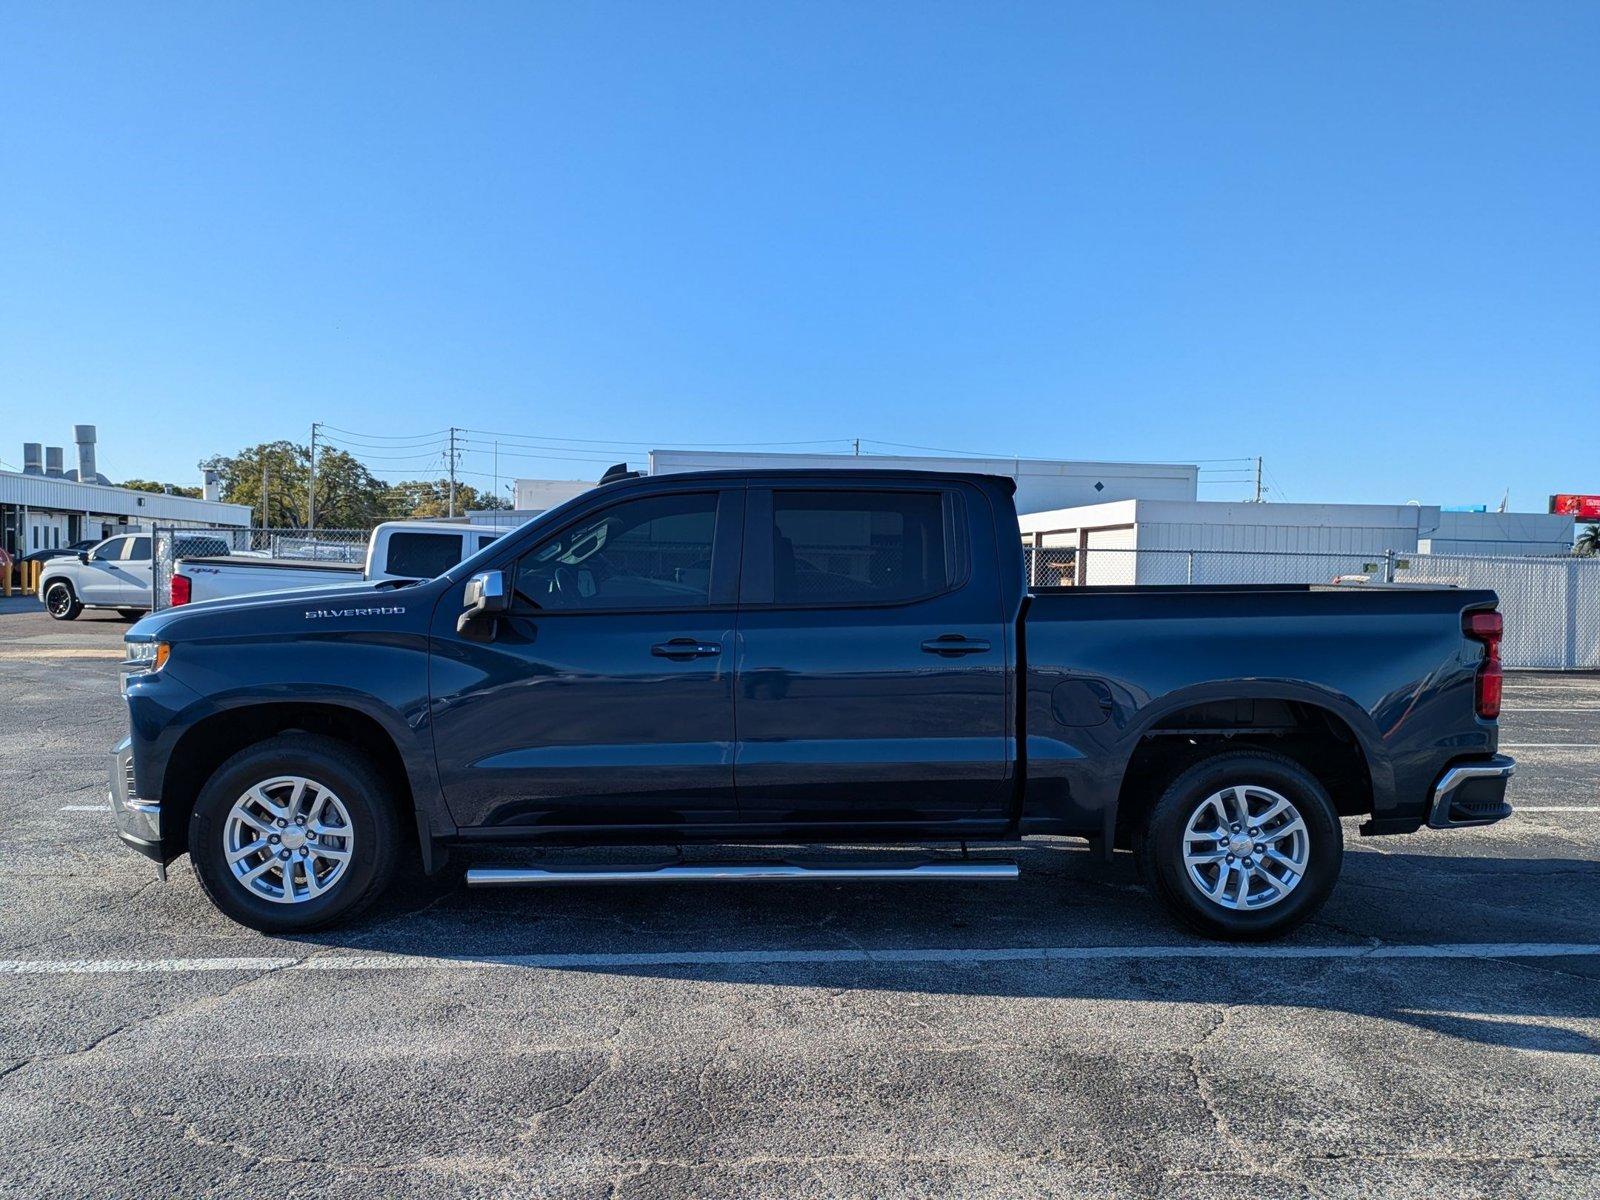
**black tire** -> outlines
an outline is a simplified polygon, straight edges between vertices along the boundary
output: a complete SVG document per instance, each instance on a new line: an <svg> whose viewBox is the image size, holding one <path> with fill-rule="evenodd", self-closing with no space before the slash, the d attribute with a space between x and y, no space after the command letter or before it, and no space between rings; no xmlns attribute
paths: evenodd
<svg viewBox="0 0 1600 1200"><path fill-rule="evenodd" d="M44 600L47 611L52 618L59 620L75 620L83 610L83 604L77 597L71 584L65 580L57 579L47 584L44 591Z"/></svg>
<svg viewBox="0 0 1600 1200"><path fill-rule="evenodd" d="M147 611L142 609L123 608L119 608L116 613L120 619L127 622L134 622L142 618Z"/></svg>
<svg viewBox="0 0 1600 1200"><path fill-rule="evenodd" d="M220 911L238 923L265 933L296 933L321 928L353 918L385 892L393 878L401 850L400 826L394 799L370 759L350 745L321 735L285 733L239 751L217 769L199 792L189 824L189 852L204 891ZM236 879L228 864L224 841L227 818L237 800L259 782L282 775L300 775L332 789L347 810L354 833L352 856L343 873L322 896L290 904L260 897Z"/></svg>
<svg viewBox="0 0 1600 1200"><path fill-rule="evenodd" d="M1336 810L1324 787L1304 768L1290 758L1264 751L1243 750L1216 754L1192 766L1173 780L1150 810L1134 846L1142 876L1180 923L1207 937L1239 941L1259 941L1281 937L1313 916L1323 905L1337 880L1343 856L1342 829ZM1296 806L1306 826L1308 843L1305 871L1282 899L1256 910L1231 909L1207 897L1191 877L1185 863L1185 831L1191 816L1210 797L1230 786L1254 785L1271 789Z"/></svg>

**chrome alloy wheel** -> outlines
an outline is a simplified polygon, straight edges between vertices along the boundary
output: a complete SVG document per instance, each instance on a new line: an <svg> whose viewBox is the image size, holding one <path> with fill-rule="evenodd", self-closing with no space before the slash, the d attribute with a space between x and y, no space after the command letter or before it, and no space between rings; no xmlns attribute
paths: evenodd
<svg viewBox="0 0 1600 1200"><path fill-rule="evenodd" d="M1184 831L1184 860L1189 878L1207 900L1231 911L1253 911L1269 907L1285 899L1303 879L1310 853L1309 833L1300 813L1289 799L1264 786L1245 784L1222 789L1201 801L1190 817Z"/></svg>
<svg viewBox="0 0 1600 1200"><path fill-rule="evenodd" d="M273 902L289 904L304 903L326 894L345 875L352 857L354 832L347 808L331 790L312 780L297 776L279 776L257 783L235 802L226 819L223 832L225 856L235 880L251 894Z"/></svg>

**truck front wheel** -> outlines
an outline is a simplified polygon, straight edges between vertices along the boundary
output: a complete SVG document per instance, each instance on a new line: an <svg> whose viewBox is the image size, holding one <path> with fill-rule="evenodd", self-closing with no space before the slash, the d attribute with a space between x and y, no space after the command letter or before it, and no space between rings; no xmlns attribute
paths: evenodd
<svg viewBox="0 0 1600 1200"><path fill-rule="evenodd" d="M1268 752L1242 751L1217 754L1194 765L1173 780L1151 809L1136 848L1142 873L1158 896L1185 925L1206 936L1234 940L1265 940L1283 935L1311 917L1327 899L1342 866L1342 832L1336 809L1322 785L1296 761Z"/></svg>
<svg viewBox="0 0 1600 1200"><path fill-rule="evenodd" d="M71 585L62 579L47 584L44 594L44 600L47 611L52 618L59 620L73 620L79 616L83 608L81 601L77 598Z"/></svg>
<svg viewBox="0 0 1600 1200"><path fill-rule="evenodd" d="M399 851L399 830L396 815L378 771L357 749L333 739L314 735L282 734L234 754L209 778L197 798L189 825L189 848L194 868L207 895L224 914L241 924L266 933L302 932L351 918L377 898L393 878Z"/></svg>

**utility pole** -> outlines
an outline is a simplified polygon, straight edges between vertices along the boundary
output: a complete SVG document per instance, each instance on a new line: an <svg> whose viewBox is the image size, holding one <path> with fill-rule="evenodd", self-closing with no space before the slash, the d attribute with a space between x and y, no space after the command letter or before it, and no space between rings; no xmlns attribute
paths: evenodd
<svg viewBox="0 0 1600 1200"><path fill-rule="evenodd" d="M310 455L310 476L308 506L308 531L314 531L316 514L315 497L317 442L317 436L320 423L313 422L311 428Z"/></svg>
<svg viewBox="0 0 1600 1200"><path fill-rule="evenodd" d="M492 495L498 498L499 489L498 468L498 440L493 443L494 448L493 459L493 472L494 482Z"/></svg>
<svg viewBox="0 0 1600 1200"><path fill-rule="evenodd" d="M860 456L860 439L856 437L853 441L854 456Z"/></svg>
<svg viewBox="0 0 1600 1200"><path fill-rule="evenodd" d="M1257 456L1255 460L1255 493L1254 502L1259 503L1263 501L1264 490L1263 485L1263 460L1261 456Z"/></svg>
<svg viewBox="0 0 1600 1200"><path fill-rule="evenodd" d="M456 494L456 436L458 431L456 427L449 427L449 485L448 516L454 518L456 514L455 508Z"/></svg>
<svg viewBox="0 0 1600 1200"><path fill-rule="evenodd" d="M261 455L261 492L260 496L261 518L261 527L264 533L268 523L268 470L267 459L264 449Z"/></svg>

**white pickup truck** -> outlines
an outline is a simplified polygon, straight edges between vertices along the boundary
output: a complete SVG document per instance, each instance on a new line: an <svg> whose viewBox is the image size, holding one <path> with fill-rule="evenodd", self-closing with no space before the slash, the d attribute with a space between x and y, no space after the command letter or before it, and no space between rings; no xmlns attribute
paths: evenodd
<svg viewBox="0 0 1600 1200"><path fill-rule="evenodd" d="M365 563L331 561L323 555L333 547L316 543L303 548L304 557L256 557L241 555L180 557L175 564L171 587L171 604L176 605L317 586L339 587L360 581L435 578L514 527L441 522L399 521L377 525L368 544Z"/></svg>

